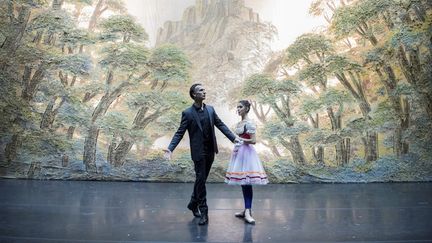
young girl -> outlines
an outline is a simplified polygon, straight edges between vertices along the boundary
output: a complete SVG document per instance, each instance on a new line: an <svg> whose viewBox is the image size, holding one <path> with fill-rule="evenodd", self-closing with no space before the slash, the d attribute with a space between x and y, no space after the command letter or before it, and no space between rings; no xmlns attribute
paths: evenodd
<svg viewBox="0 0 432 243"><path fill-rule="evenodd" d="M234 185L241 185L242 188L245 206L245 210L234 215L237 217L243 218L247 223L254 224L255 222L252 216L251 211L253 193L252 189L252 185L255 184L263 185L268 183L268 179L261 162L253 146L256 142L256 126L254 122L248 118L248 113L250 109L250 102L246 100L240 100L237 106L237 112L240 117L241 115L241 121L236 124L235 133L240 137L242 142L235 145L226 175L225 182Z"/></svg>

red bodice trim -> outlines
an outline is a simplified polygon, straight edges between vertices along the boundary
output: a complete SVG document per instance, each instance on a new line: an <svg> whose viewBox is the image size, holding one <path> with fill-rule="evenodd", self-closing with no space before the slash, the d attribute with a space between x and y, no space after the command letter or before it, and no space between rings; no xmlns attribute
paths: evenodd
<svg viewBox="0 0 432 243"><path fill-rule="evenodd" d="M245 139L249 139L252 137L248 134L246 133L242 133L244 134L239 135L240 137Z"/></svg>

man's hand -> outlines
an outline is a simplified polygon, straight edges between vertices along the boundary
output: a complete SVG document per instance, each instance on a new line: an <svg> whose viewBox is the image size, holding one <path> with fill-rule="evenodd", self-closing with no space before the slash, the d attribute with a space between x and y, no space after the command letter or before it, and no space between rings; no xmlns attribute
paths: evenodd
<svg viewBox="0 0 432 243"><path fill-rule="evenodd" d="M236 137L234 141L233 141L236 145L238 143L242 143L243 141L240 137Z"/></svg>
<svg viewBox="0 0 432 243"><path fill-rule="evenodd" d="M164 153L164 158L168 160L171 160L172 156L172 152L170 150L166 149L162 150L166 153Z"/></svg>

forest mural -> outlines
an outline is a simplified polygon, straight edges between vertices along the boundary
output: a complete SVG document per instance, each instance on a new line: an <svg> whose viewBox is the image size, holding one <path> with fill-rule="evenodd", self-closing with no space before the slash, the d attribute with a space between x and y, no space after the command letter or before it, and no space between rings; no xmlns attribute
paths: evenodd
<svg viewBox="0 0 432 243"><path fill-rule="evenodd" d="M207 102L219 109L233 109L238 99L252 100L251 115L258 125L259 153L272 183L310 182L432 181L432 0L312 0L308 11L310 18L323 18L326 24L312 32L305 32L279 50L274 50L270 44L278 37L278 29L241 0L197 0L182 11L181 20L166 21L158 30L155 43L151 44L146 30L128 10L127 0L1 0L0 5L0 134L0 177L7 178L60 179L69 180L127 180L188 182L194 179L193 165L187 145L175 150L173 161L163 159L163 150L179 125L181 111L192 104L188 93L191 83L202 82L210 94ZM213 165L209 181L222 182L231 152L231 144L220 135L219 141L222 145Z"/></svg>

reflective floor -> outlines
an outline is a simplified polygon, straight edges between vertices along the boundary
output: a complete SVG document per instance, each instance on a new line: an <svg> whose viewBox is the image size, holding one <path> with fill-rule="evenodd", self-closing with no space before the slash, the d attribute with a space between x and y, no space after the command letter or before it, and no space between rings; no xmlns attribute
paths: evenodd
<svg viewBox="0 0 432 243"><path fill-rule="evenodd" d="M234 213L242 209L243 203L240 187L221 184L208 184L209 226L199 226L186 206L192 190L193 184L171 183L65 181L10 180L0 180L0 242L432 242L432 183L358 184L303 184L271 185L254 187L253 209L256 225L245 224L242 220L234 217Z"/></svg>

